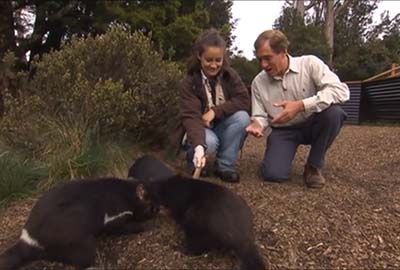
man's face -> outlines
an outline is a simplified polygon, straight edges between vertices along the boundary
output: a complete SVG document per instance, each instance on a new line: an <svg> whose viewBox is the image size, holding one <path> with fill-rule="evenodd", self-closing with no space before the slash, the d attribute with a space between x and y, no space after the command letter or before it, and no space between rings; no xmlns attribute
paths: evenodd
<svg viewBox="0 0 400 270"><path fill-rule="evenodd" d="M256 51L256 56L259 61L261 68L270 76L283 76L288 67L288 60L286 52L275 53L269 45L269 41L265 41Z"/></svg>

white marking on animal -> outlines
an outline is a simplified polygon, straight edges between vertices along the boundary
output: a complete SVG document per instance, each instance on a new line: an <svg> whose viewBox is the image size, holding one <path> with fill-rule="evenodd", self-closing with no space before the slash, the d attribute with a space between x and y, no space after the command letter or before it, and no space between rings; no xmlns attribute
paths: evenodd
<svg viewBox="0 0 400 270"><path fill-rule="evenodd" d="M114 220L124 216L127 215L133 215L133 212L129 211L125 211L113 216L108 216L108 215L106 212L104 219L104 224L106 224Z"/></svg>
<svg viewBox="0 0 400 270"><path fill-rule="evenodd" d="M36 239L35 239L31 237L26 229L23 229L20 238L20 240L31 246L39 248L43 248Z"/></svg>

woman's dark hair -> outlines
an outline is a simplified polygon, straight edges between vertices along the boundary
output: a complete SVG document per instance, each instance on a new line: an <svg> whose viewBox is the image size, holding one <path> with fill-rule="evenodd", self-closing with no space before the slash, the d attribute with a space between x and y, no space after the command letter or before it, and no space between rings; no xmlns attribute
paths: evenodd
<svg viewBox="0 0 400 270"><path fill-rule="evenodd" d="M199 54L201 56L205 50L209 47L220 47L224 49L224 56L222 68L223 68L229 65L227 61L226 45L226 41L222 37L216 29L209 29L200 34L197 38L192 47L191 55L188 66L187 74L192 74L196 71L199 71L201 68L201 64L198 58Z"/></svg>

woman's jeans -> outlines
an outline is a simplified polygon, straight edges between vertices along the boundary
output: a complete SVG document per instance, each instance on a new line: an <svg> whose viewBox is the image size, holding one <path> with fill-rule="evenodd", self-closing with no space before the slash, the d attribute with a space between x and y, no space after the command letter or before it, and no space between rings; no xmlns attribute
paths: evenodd
<svg viewBox="0 0 400 270"><path fill-rule="evenodd" d="M250 117L246 111L237 111L237 112L227 117L213 121L213 128L205 128L206 146L207 144L206 154L209 155L216 153L215 171L226 171L235 172L235 164L239 151L243 144L247 134L245 128L250 124ZM187 160L189 168L194 168L193 162L194 146L187 145L184 146L187 153Z"/></svg>

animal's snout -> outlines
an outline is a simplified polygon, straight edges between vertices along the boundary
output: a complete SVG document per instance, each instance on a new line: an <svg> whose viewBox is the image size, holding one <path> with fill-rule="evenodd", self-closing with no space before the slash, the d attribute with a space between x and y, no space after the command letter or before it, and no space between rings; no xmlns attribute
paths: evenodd
<svg viewBox="0 0 400 270"><path fill-rule="evenodd" d="M152 204L150 206L150 212L153 214L157 214L159 212L160 208L158 205Z"/></svg>
<svg viewBox="0 0 400 270"><path fill-rule="evenodd" d="M160 211L160 207L157 205L153 203L151 203L147 205L145 209L146 216L151 217L156 215Z"/></svg>

